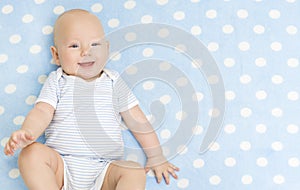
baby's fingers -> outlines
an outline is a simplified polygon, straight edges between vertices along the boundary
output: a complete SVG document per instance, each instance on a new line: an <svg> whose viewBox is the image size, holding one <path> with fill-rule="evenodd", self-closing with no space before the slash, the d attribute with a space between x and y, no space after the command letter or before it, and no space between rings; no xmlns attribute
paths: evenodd
<svg viewBox="0 0 300 190"><path fill-rule="evenodd" d="M163 174L166 184L169 185L170 181L169 176L169 171L164 171Z"/></svg>
<svg viewBox="0 0 300 190"><path fill-rule="evenodd" d="M163 176L161 172L155 172L155 176L156 176L157 183L160 183L162 180Z"/></svg>

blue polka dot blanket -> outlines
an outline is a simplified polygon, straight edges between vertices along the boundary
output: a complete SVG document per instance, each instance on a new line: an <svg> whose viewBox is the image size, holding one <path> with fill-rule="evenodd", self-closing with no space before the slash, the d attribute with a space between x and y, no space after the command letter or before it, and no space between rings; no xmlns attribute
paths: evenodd
<svg viewBox="0 0 300 190"><path fill-rule="evenodd" d="M5 156L3 152L5 144L13 131L19 129L29 111L33 106L49 73L57 69L52 59L49 47L53 44L53 26L57 17L65 11L76 8L88 10L101 19L107 38L110 43L110 55L106 68L118 71L138 99L141 107L154 128L160 141L164 154L172 163L180 168L177 180L171 179L169 186L163 183L157 184L153 172L148 172L146 190L184 189L193 190L238 190L242 189L279 190L293 190L300 189L300 140L299 135L300 115L300 70L299 61L300 39L300 0L269 1L265 0L246 0L242 1L226 0L188 0L184 1L168 0L154 0L148 1L132 0L116 1L80 0L59 1L41 0L15 1L2 0L0 4L0 88L1 92L0 107L0 140L1 144L0 163L0 189L7 190L15 189L22 190L27 189L21 177L17 162L19 151L12 157ZM124 126L122 133L125 143L125 152L124 159L135 161L145 164L145 156L139 145L128 130ZM44 142L45 138L41 136L37 141Z"/></svg>

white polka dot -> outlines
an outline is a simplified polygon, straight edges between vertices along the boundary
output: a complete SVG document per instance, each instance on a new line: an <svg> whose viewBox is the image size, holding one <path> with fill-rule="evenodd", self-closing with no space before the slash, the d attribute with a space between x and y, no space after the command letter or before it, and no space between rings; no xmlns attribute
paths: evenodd
<svg viewBox="0 0 300 190"><path fill-rule="evenodd" d="M263 100L267 98L267 94L264 90L261 90L257 91L255 95L258 100Z"/></svg>
<svg viewBox="0 0 300 190"><path fill-rule="evenodd" d="M152 23L153 21L153 17L150 15L145 15L141 17L141 23L146 24Z"/></svg>
<svg viewBox="0 0 300 190"><path fill-rule="evenodd" d="M40 48L42 47L38 45L35 45L31 46L29 50L31 52L29 53L36 54L40 53L42 48Z"/></svg>
<svg viewBox="0 0 300 190"><path fill-rule="evenodd" d="M24 15L22 18L22 22L25 23L29 23L33 21L34 17L32 15L28 14Z"/></svg>
<svg viewBox="0 0 300 190"><path fill-rule="evenodd" d="M221 182L221 178L219 176L215 175L214 175L210 177L209 180L210 184L215 185L219 185Z"/></svg>
<svg viewBox="0 0 300 190"><path fill-rule="evenodd" d="M244 19L248 17L248 11L244 9L241 9L237 11L237 15L239 18Z"/></svg>
<svg viewBox="0 0 300 190"><path fill-rule="evenodd" d="M227 134L231 134L235 132L236 130L236 126L233 124L227 124L226 126L225 124L224 130Z"/></svg>
<svg viewBox="0 0 300 190"><path fill-rule="evenodd" d="M263 34L265 31L265 27L261 25L256 25L253 27L253 31L257 34Z"/></svg>
<svg viewBox="0 0 300 190"><path fill-rule="evenodd" d="M264 134L265 133L267 129L266 125L262 124L257 124L256 127L256 132L261 133L259 134Z"/></svg>
<svg viewBox="0 0 300 190"><path fill-rule="evenodd" d="M240 77L240 81L242 84L246 84L250 83L252 79L250 75L245 74Z"/></svg>
<svg viewBox="0 0 300 190"><path fill-rule="evenodd" d="M269 13L269 17L273 19L277 19L280 18L281 13L279 12L281 11L277 10L273 9L274 10L270 10Z"/></svg>
<svg viewBox="0 0 300 190"><path fill-rule="evenodd" d="M158 35L160 38L164 38L168 37L170 33L168 29L167 28L163 28L158 31Z"/></svg>
<svg viewBox="0 0 300 190"><path fill-rule="evenodd" d="M32 96L28 96L25 101L27 103L25 104L32 105L35 103L35 102L37 98L36 96L30 95Z"/></svg>
<svg viewBox="0 0 300 190"><path fill-rule="evenodd" d="M299 93L295 91L290 91L292 92L288 92L287 96L288 100L295 101L299 99Z"/></svg>
<svg viewBox="0 0 300 190"><path fill-rule="evenodd" d="M215 42L210 42L207 47L209 51L214 52L218 50L219 48L219 44Z"/></svg>
<svg viewBox="0 0 300 190"><path fill-rule="evenodd" d="M126 160L128 161L132 161L137 162L138 160L138 156L135 154L130 154L126 156Z"/></svg>
<svg viewBox="0 0 300 190"><path fill-rule="evenodd" d="M235 64L235 59L233 58L225 58L224 61L224 65L227 67L233 67Z"/></svg>
<svg viewBox="0 0 300 190"><path fill-rule="evenodd" d="M299 130L299 127L297 125L293 124L289 124L287 127L287 132L291 134L297 134Z"/></svg>
<svg viewBox="0 0 300 190"><path fill-rule="evenodd" d="M5 112L5 108L2 106L0 106L0 115L1 115Z"/></svg>
<svg viewBox="0 0 300 190"><path fill-rule="evenodd" d="M98 13L102 11L103 9L103 5L100 3L96 3L92 5L91 8L92 12Z"/></svg>
<svg viewBox="0 0 300 190"><path fill-rule="evenodd" d="M36 4L41 4L45 2L45 0L34 0Z"/></svg>
<svg viewBox="0 0 300 190"><path fill-rule="evenodd" d="M217 84L219 81L219 77L216 75L211 75L210 77L209 75L207 79L209 84Z"/></svg>
<svg viewBox="0 0 300 190"><path fill-rule="evenodd" d="M194 93L192 97L193 101L198 101L198 102L202 101L204 97L203 93L200 92L196 92L195 95Z"/></svg>
<svg viewBox="0 0 300 190"><path fill-rule="evenodd" d="M179 147L178 145L177 152L178 154L182 155L187 153L188 151L188 147L184 145L180 145Z"/></svg>
<svg viewBox="0 0 300 190"><path fill-rule="evenodd" d="M118 19L114 18L110 19L108 22L108 26L111 28L115 28L119 26L120 22Z"/></svg>
<svg viewBox="0 0 300 190"><path fill-rule="evenodd" d="M165 105L169 103L171 100L172 99L170 95L162 95L164 96L160 97L160 102Z"/></svg>
<svg viewBox="0 0 300 190"><path fill-rule="evenodd" d="M168 0L156 0L156 2L157 4L162 6L163 5L167 4L168 2Z"/></svg>
<svg viewBox="0 0 300 190"><path fill-rule="evenodd" d="M21 40L22 39L20 35L16 34L11 36L10 37L9 39L10 43L15 44L19 43Z"/></svg>
<svg viewBox="0 0 300 190"><path fill-rule="evenodd" d="M181 189L184 189L188 187L189 185L189 180L184 178L185 179L179 179L177 183L177 187Z"/></svg>
<svg viewBox="0 0 300 190"><path fill-rule="evenodd" d="M184 19L185 17L185 13L182 11L176 11L173 15L173 17L174 19L179 21Z"/></svg>
<svg viewBox="0 0 300 190"><path fill-rule="evenodd" d="M9 139L9 137L4 137L1 141L1 146L4 147L5 147L5 146Z"/></svg>
<svg viewBox="0 0 300 190"><path fill-rule="evenodd" d="M252 176L250 175L244 175L243 177L242 175L241 182L246 185L252 184L253 180Z"/></svg>
<svg viewBox="0 0 300 190"><path fill-rule="evenodd" d="M209 148L209 151L213 151L214 152L219 150L220 148L220 147L219 143L215 142L213 142Z"/></svg>
<svg viewBox="0 0 300 190"><path fill-rule="evenodd" d="M220 110L217 108L212 108L211 110L210 108L208 115L211 117L215 118L219 116L220 114Z"/></svg>
<svg viewBox="0 0 300 190"><path fill-rule="evenodd" d="M177 86L182 87L187 85L188 83L188 79L185 77L181 77L177 79L176 82Z"/></svg>
<svg viewBox="0 0 300 190"><path fill-rule="evenodd" d="M200 67L203 65L203 61L200 59L193 59L191 63L192 67L196 69L202 68Z"/></svg>
<svg viewBox="0 0 300 190"><path fill-rule="evenodd" d="M121 54L118 52L111 52L109 59L113 61L117 61L121 59Z"/></svg>
<svg viewBox="0 0 300 190"><path fill-rule="evenodd" d="M249 108L242 108L240 112L241 116L245 118L250 117L252 114L252 110Z"/></svg>
<svg viewBox="0 0 300 190"><path fill-rule="evenodd" d="M180 111L176 113L176 119L180 121L184 120L185 118L186 120L187 114L187 113L183 111Z"/></svg>
<svg viewBox="0 0 300 190"><path fill-rule="evenodd" d="M53 33L53 27L49 25L47 25L42 28L42 32L44 35L48 35Z"/></svg>
<svg viewBox="0 0 300 190"><path fill-rule="evenodd" d="M291 167L299 167L300 163L299 159L297 157L293 157L288 160L288 165Z"/></svg>
<svg viewBox="0 0 300 190"><path fill-rule="evenodd" d="M244 151L249 151L251 148L251 143L248 141L242 141L240 144L240 149Z"/></svg>
<svg viewBox="0 0 300 190"><path fill-rule="evenodd" d="M149 57L153 56L154 52L155 51L151 48L145 48L143 51L143 56L145 57Z"/></svg>
<svg viewBox="0 0 300 190"><path fill-rule="evenodd" d="M281 117L283 114L283 112L281 108L273 108L271 111L272 115L275 117Z"/></svg>
<svg viewBox="0 0 300 190"><path fill-rule="evenodd" d="M256 66L261 67L267 66L266 65L267 62L265 58L260 57L260 58L255 59L255 62Z"/></svg>
<svg viewBox="0 0 300 190"><path fill-rule="evenodd" d="M279 185L284 183L285 181L285 180L284 176L280 175L277 175L273 177L273 181L274 183Z"/></svg>
<svg viewBox="0 0 300 190"><path fill-rule="evenodd" d="M14 93L15 92L17 88L15 84L10 84L6 86L5 89L5 93L10 94Z"/></svg>
<svg viewBox="0 0 300 190"><path fill-rule="evenodd" d="M281 51L282 47L281 43L279 42L272 42L270 46L273 51Z"/></svg>
<svg viewBox="0 0 300 190"><path fill-rule="evenodd" d="M297 32L297 27L293 25L290 25L286 27L286 32L290 35L295 35Z"/></svg>
<svg viewBox="0 0 300 190"><path fill-rule="evenodd" d="M212 9L213 10L210 10L206 11L206 17L210 19L213 19L217 17L217 11Z"/></svg>
<svg viewBox="0 0 300 190"><path fill-rule="evenodd" d="M232 157L229 157L224 160L224 164L228 167L232 167L236 165L236 159Z"/></svg>
<svg viewBox="0 0 300 190"><path fill-rule="evenodd" d="M283 79L284 80L282 76L278 75L274 75L274 77L273 75L271 81L272 79L272 83L276 84L280 84L283 83Z"/></svg>
<svg viewBox="0 0 300 190"><path fill-rule="evenodd" d="M8 60L8 56L5 54L0 54L0 64L3 63L4 63Z"/></svg>
<svg viewBox="0 0 300 190"><path fill-rule="evenodd" d="M272 149L275 151L281 151L283 148L283 144L279 141L275 141L277 142L273 142L271 145Z"/></svg>
<svg viewBox="0 0 300 190"><path fill-rule="evenodd" d="M200 2L200 0L191 0L192 3L196 3Z"/></svg>
<svg viewBox="0 0 300 190"><path fill-rule="evenodd" d="M193 26L192 27L190 30L191 34L196 35L200 35L202 32L202 30L200 26L195 26L197 25Z"/></svg>
<svg viewBox="0 0 300 190"><path fill-rule="evenodd" d="M286 2L291 3L293 3L297 1L295 0L286 0Z"/></svg>
<svg viewBox="0 0 300 190"><path fill-rule="evenodd" d="M10 14L12 11L13 13L14 7L11 5L6 5L2 7L2 13L5 14Z"/></svg>
<svg viewBox="0 0 300 190"><path fill-rule="evenodd" d="M299 60L295 58L289 58L287 61L287 65L292 68L297 67L299 64Z"/></svg>
<svg viewBox="0 0 300 190"><path fill-rule="evenodd" d="M167 70L171 69L172 66L170 66L172 65L167 62L162 62L161 64L160 62L159 69L162 71L169 71Z"/></svg>
<svg viewBox="0 0 300 190"><path fill-rule="evenodd" d="M23 74L21 73L26 73L28 70L28 65L20 65L16 70L17 72Z"/></svg>
<svg viewBox="0 0 300 190"><path fill-rule="evenodd" d="M25 119L25 117L23 116L17 116L13 119L13 123L16 125L22 125Z"/></svg>
<svg viewBox="0 0 300 190"><path fill-rule="evenodd" d="M187 49L187 47L183 44L177 44L174 49L175 49L176 52L180 53L184 53Z"/></svg>
<svg viewBox="0 0 300 190"><path fill-rule="evenodd" d="M19 177L20 176L20 172L19 169L15 168L13 170L12 168L9 172L9 177L13 179L15 179Z"/></svg>
<svg viewBox="0 0 300 190"><path fill-rule="evenodd" d="M203 130L203 127L199 125L198 125L194 127L193 127L192 131L193 129L193 133L194 135L198 135L202 134Z"/></svg>
<svg viewBox="0 0 300 190"><path fill-rule="evenodd" d="M162 139L169 139L171 135L171 134L170 130L166 129L165 129L161 131L160 136Z"/></svg>
<svg viewBox="0 0 300 190"><path fill-rule="evenodd" d="M65 8L62 6L61 5L54 7L53 11L55 13L53 14L59 15L63 13L64 11L65 13Z"/></svg>
<svg viewBox="0 0 300 190"><path fill-rule="evenodd" d="M126 33L125 36L125 40L129 42L135 41L136 39L136 33L132 32L128 32L130 33Z"/></svg>
<svg viewBox="0 0 300 190"><path fill-rule="evenodd" d="M146 90L152 90L155 86L155 84L151 81L147 81L143 83L143 89Z"/></svg>
<svg viewBox="0 0 300 190"><path fill-rule="evenodd" d="M234 91L227 91L226 90L225 95L226 100L230 101L235 99L236 95Z"/></svg>
<svg viewBox="0 0 300 190"><path fill-rule="evenodd" d="M44 84L47 78L47 75L41 75L38 77L38 81L40 84Z"/></svg>
<svg viewBox="0 0 300 190"><path fill-rule="evenodd" d="M138 68L136 66L130 65L130 66L126 68L125 72L129 75L133 75L137 73L138 72Z"/></svg>
<svg viewBox="0 0 300 190"><path fill-rule="evenodd" d="M193 164L194 168L200 168L204 167L205 163L204 160L200 159L197 159L193 161Z"/></svg>
<svg viewBox="0 0 300 190"><path fill-rule="evenodd" d="M230 34L234 31L234 27L232 25L226 24L228 25L224 25L222 28L223 33L228 34Z"/></svg>
<svg viewBox="0 0 300 190"><path fill-rule="evenodd" d="M266 167L268 164L268 160L264 157L260 157L256 159L256 162L257 166L262 167Z"/></svg>
<svg viewBox="0 0 300 190"><path fill-rule="evenodd" d="M129 10L133 9L136 5L136 2L132 0L129 0L124 3L124 8Z"/></svg>
<svg viewBox="0 0 300 190"><path fill-rule="evenodd" d="M245 42L240 42L238 45L239 49L242 51L248 51L250 48L250 44L248 42L244 41Z"/></svg>

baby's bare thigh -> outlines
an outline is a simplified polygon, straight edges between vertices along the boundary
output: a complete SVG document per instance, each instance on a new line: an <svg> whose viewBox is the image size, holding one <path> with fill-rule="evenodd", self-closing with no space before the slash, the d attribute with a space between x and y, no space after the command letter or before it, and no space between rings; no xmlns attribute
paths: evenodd
<svg viewBox="0 0 300 190"><path fill-rule="evenodd" d="M101 190L110 190L115 189L121 177L124 176L128 175L137 176L140 172L142 175L145 171L143 167L141 167L141 165L135 162L129 161L113 161L108 168L105 176Z"/></svg>
<svg viewBox="0 0 300 190"><path fill-rule="evenodd" d="M60 155L56 151L49 147L43 144L35 142L23 149L20 155L21 158L19 158L19 165L23 160L25 167L31 167L29 166L31 162L32 167L34 167L34 165L39 166L40 162L41 164L43 163L47 165L51 170L55 176L56 181L59 187L63 187L64 169L64 164L62 159Z"/></svg>

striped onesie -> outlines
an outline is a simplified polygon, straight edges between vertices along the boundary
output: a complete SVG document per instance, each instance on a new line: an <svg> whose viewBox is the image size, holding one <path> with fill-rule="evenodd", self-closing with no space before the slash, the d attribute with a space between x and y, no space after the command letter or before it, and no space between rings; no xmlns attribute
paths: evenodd
<svg viewBox="0 0 300 190"><path fill-rule="evenodd" d="M112 160L120 160L123 156L123 142L121 130L121 118L120 113L135 106L139 103L136 98L121 78L117 72L106 69L104 69L100 77L93 81L89 82L75 76L69 76L64 73L60 67L57 70L50 73L36 102L44 102L49 104L55 108L55 112L52 121L45 131L46 145L54 149L61 155L64 162L64 190L99 190L102 185L106 170Z"/></svg>

